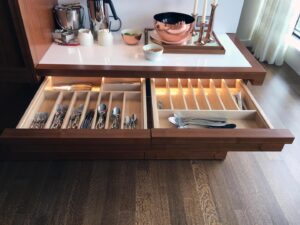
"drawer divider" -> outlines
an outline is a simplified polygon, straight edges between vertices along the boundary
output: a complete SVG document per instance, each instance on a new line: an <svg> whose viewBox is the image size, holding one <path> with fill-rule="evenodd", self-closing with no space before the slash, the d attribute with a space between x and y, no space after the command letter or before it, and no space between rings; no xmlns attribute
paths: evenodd
<svg viewBox="0 0 300 225"><path fill-rule="evenodd" d="M192 80L188 79L188 89L189 89L191 93L195 104L197 108L197 110L200 110L200 108L197 100L196 97L193 86L192 85L191 81Z"/></svg>
<svg viewBox="0 0 300 225"><path fill-rule="evenodd" d="M107 115L105 126L105 129L109 129L109 123L111 114L112 100L112 94L113 93L109 92L109 102L108 106Z"/></svg>
<svg viewBox="0 0 300 225"><path fill-rule="evenodd" d="M236 101L229 88L225 80L223 78L222 80L222 86L223 94L226 95L229 100L230 100L231 104L232 105L234 106L234 110L243 110L239 108Z"/></svg>
<svg viewBox="0 0 300 225"><path fill-rule="evenodd" d="M198 84L197 84L200 97L202 95L204 99L205 105L209 108L207 109L212 110L210 103L204 90L204 87L203 87L201 79L198 79Z"/></svg>
<svg viewBox="0 0 300 225"><path fill-rule="evenodd" d="M123 95L123 100L121 115L121 129L124 129L124 123L125 117L124 119L125 115L126 105L127 92L124 92Z"/></svg>
<svg viewBox="0 0 300 225"><path fill-rule="evenodd" d="M101 90L101 86L100 88L100 92L99 92L95 108L94 115L92 123L91 129L95 129L96 124L97 120L98 113L97 109L100 104L101 98L101 93L102 95Z"/></svg>
<svg viewBox="0 0 300 225"><path fill-rule="evenodd" d="M64 119L61 129L66 129L70 119L70 117L74 109L74 105L77 97L77 92L74 92L69 106L68 109L68 110Z"/></svg>
<svg viewBox="0 0 300 225"><path fill-rule="evenodd" d="M173 102L172 99L170 87L169 82L169 80L170 79L166 78L166 84L167 94L169 98L170 105L172 110L174 110Z"/></svg>
<svg viewBox="0 0 300 225"><path fill-rule="evenodd" d="M183 88L182 89L181 79L178 79L178 86L179 92L180 94L179 95L181 94L183 100L184 106L185 109L188 110L188 108L186 100L186 96L185 96Z"/></svg>
<svg viewBox="0 0 300 225"><path fill-rule="evenodd" d="M218 103L221 107L221 110L226 110L226 109L223 102L222 101L222 100L219 94L215 85L215 83L213 79L210 79L210 89L213 95L215 95L217 101L218 101L217 105Z"/></svg>
<svg viewBox="0 0 300 225"><path fill-rule="evenodd" d="M59 104L60 104L63 98L63 93L61 90L60 92L55 103L51 112L47 121L45 125L45 129L49 129L53 120L57 109Z"/></svg>
<svg viewBox="0 0 300 225"><path fill-rule="evenodd" d="M82 124L84 121L87 111L88 106L89 104L91 92L88 92L86 98L84 105L84 106L80 120L79 124L78 129L81 129Z"/></svg>
<svg viewBox="0 0 300 225"><path fill-rule="evenodd" d="M156 127L160 127L159 120L158 110L157 103L157 99L155 79L154 77L152 80L151 78L151 93L152 103L153 119L153 126Z"/></svg>

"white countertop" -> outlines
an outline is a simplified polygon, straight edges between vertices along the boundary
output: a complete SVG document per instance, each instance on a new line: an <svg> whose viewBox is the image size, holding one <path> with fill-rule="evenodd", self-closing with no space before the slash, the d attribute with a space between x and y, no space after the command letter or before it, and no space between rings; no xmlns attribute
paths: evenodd
<svg viewBox="0 0 300 225"><path fill-rule="evenodd" d="M131 46L125 45L121 38L121 34L115 33L114 36L114 45L109 47L98 46L95 42L94 46L89 47L79 46L61 46L54 43L52 44L42 59L39 64L53 64L76 65L96 65L127 66L163 66L206 67L252 67L240 51L226 34L218 34L219 40L227 51L224 55L206 54L163 54L162 58L159 61L153 62L145 60L142 48L144 41L144 36L138 46Z"/></svg>

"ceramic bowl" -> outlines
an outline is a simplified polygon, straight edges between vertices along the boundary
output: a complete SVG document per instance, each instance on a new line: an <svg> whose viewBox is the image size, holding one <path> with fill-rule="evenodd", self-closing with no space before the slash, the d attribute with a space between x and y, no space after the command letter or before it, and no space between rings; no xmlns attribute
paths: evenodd
<svg viewBox="0 0 300 225"><path fill-rule="evenodd" d="M139 42L142 36L142 32L140 30L130 29L125 29L121 31L121 34L124 42L129 45L137 45Z"/></svg>
<svg viewBox="0 0 300 225"><path fill-rule="evenodd" d="M143 46L144 54L146 59L151 61L155 61L160 59L164 49L163 47L157 44L148 44Z"/></svg>

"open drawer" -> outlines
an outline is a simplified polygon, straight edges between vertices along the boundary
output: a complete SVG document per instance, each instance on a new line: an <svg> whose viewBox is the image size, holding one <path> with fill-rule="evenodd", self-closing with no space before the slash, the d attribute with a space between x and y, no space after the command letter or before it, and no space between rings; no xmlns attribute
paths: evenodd
<svg viewBox="0 0 300 225"><path fill-rule="evenodd" d="M148 149L150 145L150 131L147 127L146 93L145 80L142 78L125 79L119 78L55 77L46 77L25 113L19 123L16 129L6 129L1 136L2 143L6 154L0 154L6 158L27 158L31 159L35 157L40 158L72 158L76 159L115 158L144 158L144 150ZM106 114L100 118L100 113L96 110L100 104L105 104L106 108ZM113 114L114 107L118 107L121 111ZM135 114L136 120L134 119L133 114Z"/></svg>
<svg viewBox="0 0 300 225"><path fill-rule="evenodd" d="M282 150L284 145L293 142L294 138L292 134L287 130L283 129L274 129L264 114L247 87L242 80L206 79L156 79L152 78L151 83L153 118L154 127L151 131L151 151L145 154L147 158L220 158L225 158L227 151L278 151ZM226 124L232 124L236 125L236 129L214 128L208 128L201 126L195 126L192 121L196 118L215 120L226 120ZM177 126L173 125L168 119L175 116L177 119Z"/></svg>

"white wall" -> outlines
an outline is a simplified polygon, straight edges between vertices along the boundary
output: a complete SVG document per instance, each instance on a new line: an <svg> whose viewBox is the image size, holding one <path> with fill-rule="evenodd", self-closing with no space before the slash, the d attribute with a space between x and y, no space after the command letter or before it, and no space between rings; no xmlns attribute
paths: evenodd
<svg viewBox="0 0 300 225"><path fill-rule="evenodd" d="M249 46L250 44L250 40L253 33L254 27L256 22L255 18L256 18L263 1L259 0L245 0L244 3L237 31L237 35L242 42L246 45Z"/></svg>
<svg viewBox="0 0 300 225"><path fill-rule="evenodd" d="M194 0L128 0L113 0L116 10L119 16L123 22L123 28L140 28L151 27L153 22L153 15L157 13L169 11L177 11L190 14L192 13L194 2ZM235 33L236 32L243 4L243 0L219 0L219 6L217 9L216 14L215 31L219 33L231 32ZM59 3L79 2L77 0L59 0ZM203 0L199 0L199 12L201 15L202 9ZM87 2L84 0L79 0L83 3ZM210 8L209 6L208 12L210 12Z"/></svg>

